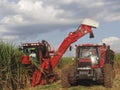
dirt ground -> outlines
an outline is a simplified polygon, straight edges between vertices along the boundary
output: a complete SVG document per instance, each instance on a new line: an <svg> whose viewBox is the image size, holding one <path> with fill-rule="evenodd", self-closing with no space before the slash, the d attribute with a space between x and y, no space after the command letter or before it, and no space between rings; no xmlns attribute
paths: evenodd
<svg viewBox="0 0 120 90"><path fill-rule="evenodd" d="M54 83L49 85L39 86L33 88L31 87L23 90L120 90L120 69L115 69L116 75L116 76L113 83L113 87L111 88L106 88L102 85L95 83L97 82L90 81L86 80L88 81L83 81L78 84L80 85L69 87L71 88L62 88L61 85L61 80L58 80L58 81Z"/></svg>

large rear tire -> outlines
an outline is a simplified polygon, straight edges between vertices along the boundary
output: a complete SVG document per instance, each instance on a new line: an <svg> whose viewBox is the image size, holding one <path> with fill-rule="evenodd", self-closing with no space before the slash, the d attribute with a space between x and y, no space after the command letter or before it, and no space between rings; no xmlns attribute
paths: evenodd
<svg viewBox="0 0 120 90"><path fill-rule="evenodd" d="M76 78L75 74L76 70L76 64L74 64L76 63L72 64L69 68L65 69L62 70L61 79L61 83L63 88L67 88L73 85L76 85Z"/></svg>
<svg viewBox="0 0 120 90"><path fill-rule="evenodd" d="M104 86L107 88L112 88L114 76L114 70L111 64L105 64L104 69L103 67L104 79Z"/></svg>
<svg viewBox="0 0 120 90"><path fill-rule="evenodd" d="M61 78L61 82L62 88L69 88L71 86L68 80L68 70L66 69L67 70L63 69L62 71Z"/></svg>
<svg viewBox="0 0 120 90"><path fill-rule="evenodd" d="M71 65L69 69L68 76L69 83L72 85L76 85L77 84L76 75L76 64L75 63Z"/></svg>

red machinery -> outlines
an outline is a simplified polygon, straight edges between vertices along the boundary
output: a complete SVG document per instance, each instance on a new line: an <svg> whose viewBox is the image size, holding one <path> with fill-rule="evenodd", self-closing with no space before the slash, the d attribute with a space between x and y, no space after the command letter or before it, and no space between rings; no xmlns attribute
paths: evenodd
<svg viewBox="0 0 120 90"><path fill-rule="evenodd" d="M93 36L92 27L98 27L98 23L94 21L89 19L85 19L76 31L72 32L69 33L69 34L64 40L58 49L53 55L54 56L50 56L50 51L51 53L50 46L46 41L42 41L44 42L38 44L37 42L36 45L34 44L33 43L33 47L37 48L34 50L37 50L37 54L39 61L40 61L39 66L41 69L36 69L33 74L32 79L32 86L40 85L42 84L49 83L53 81L54 81L55 77L54 73L53 75L53 70L56 66L63 55L68 48L72 43L77 41L78 39L82 37L88 33L90 33L90 38L95 37ZM29 58L26 58L26 56L23 56L22 62L24 63L24 61L29 61ZM23 46L24 48L30 46L31 47L32 45L30 43L26 43L28 46ZM45 48L45 53L44 51Z"/></svg>
<svg viewBox="0 0 120 90"><path fill-rule="evenodd" d="M111 88L113 83L113 80L115 76L113 64L114 64L114 51L111 50L109 45L104 45L106 44L101 45L93 44L81 44L83 45L78 45L76 49L76 59L75 63L71 66L67 70L63 71L62 76L62 87L68 87L72 85L76 85L74 84L81 82L82 80L86 81L84 80L91 80L96 81L102 84L106 87Z"/></svg>

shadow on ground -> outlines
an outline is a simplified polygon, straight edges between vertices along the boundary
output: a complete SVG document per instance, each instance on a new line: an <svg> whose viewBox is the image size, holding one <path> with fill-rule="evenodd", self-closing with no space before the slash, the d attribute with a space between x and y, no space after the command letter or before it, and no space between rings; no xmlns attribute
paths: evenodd
<svg viewBox="0 0 120 90"><path fill-rule="evenodd" d="M95 81L91 80L80 80L80 82L79 80L75 86L80 86L78 85L83 86L84 86L88 87L96 85L103 85Z"/></svg>

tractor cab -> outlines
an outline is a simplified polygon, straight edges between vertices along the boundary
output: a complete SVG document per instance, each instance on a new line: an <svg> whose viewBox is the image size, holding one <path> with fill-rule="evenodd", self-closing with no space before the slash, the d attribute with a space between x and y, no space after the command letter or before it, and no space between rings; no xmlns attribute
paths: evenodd
<svg viewBox="0 0 120 90"><path fill-rule="evenodd" d="M77 49L77 55L78 61L77 59L78 65L78 66L86 68L84 67L94 67L99 65L100 54L99 53L99 49L97 45L85 44L81 45L79 45Z"/></svg>
<svg viewBox="0 0 120 90"><path fill-rule="evenodd" d="M77 77L81 79L88 79L86 78L90 79L93 79L94 77L94 73L93 73L96 68L99 68L100 62L100 57L99 46L98 45L88 44L83 44L78 46L77 47L77 52L76 50L77 57L77 61L76 59L77 65L77 69L76 67L77 71Z"/></svg>
<svg viewBox="0 0 120 90"><path fill-rule="evenodd" d="M88 67L90 64L90 66L94 66L99 65L99 56L100 58L99 50L97 45L86 44L84 45L79 46L78 51L78 62L81 64L82 63L89 63ZM80 65L80 66L81 66L81 65Z"/></svg>

